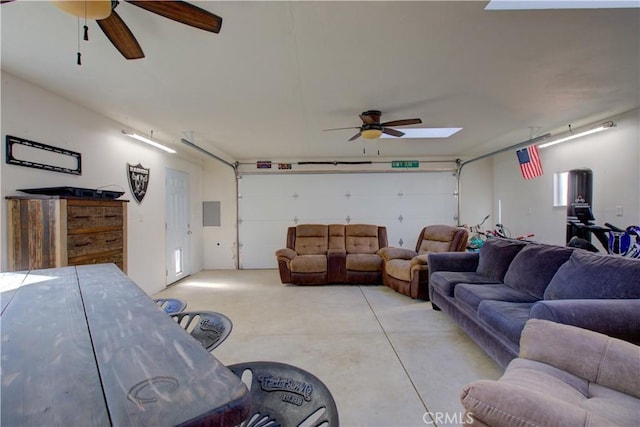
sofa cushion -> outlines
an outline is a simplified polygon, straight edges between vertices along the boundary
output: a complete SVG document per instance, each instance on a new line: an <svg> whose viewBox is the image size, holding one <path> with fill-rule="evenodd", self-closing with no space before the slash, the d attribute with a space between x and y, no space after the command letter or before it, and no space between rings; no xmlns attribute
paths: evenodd
<svg viewBox="0 0 640 427"><path fill-rule="evenodd" d="M592 253L581 250L575 250L567 262L560 267L545 291L543 299L640 299L640 260Z"/></svg>
<svg viewBox="0 0 640 427"><path fill-rule="evenodd" d="M488 300L480 301L477 312L480 319L492 329L513 343L519 346L520 336L526 322L529 318L530 309L534 303L523 303L511 302Z"/></svg>
<svg viewBox="0 0 640 427"><path fill-rule="evenodd" d="M328 247L328 228L326 225L314 224L304 224L296 226L295 251L300 255L313 255L326 254Z"/></svg>
<svg viewBox="0 0 640 427"><path fill-rule="evenodd" d="M445 252L450 251L451 245L456 235L460 230L460 228L447 225L433 225L425 227L423 234L422 235L422 240L419 244L417 251L418 253L437 252Z"/></svg>
<svg viewBox="0 0 640 427"><path fill-rule="evenodd" d="M341 224L331 224L328 226L329 242L329 249L336 251L342 250L341 251L345 252L345 225Z"/></svg>
<svg viewBox="0 0 640 427"><path fill-rule="evenodd" d="M382 258L375 253L373 254L348 254L346 257L346 269L349 271L361 271L372 272L381 271L382 267Z"/></svg>
<svg viewBox="0 0 640 427"><path fill-rule="evenodd" d="M300 255L290 260L290 268L291 272L298 273L321 273L327 271L327 257L324 255Z"/></svg>
<svg viewBox="0 0 640 427"><path fill-rule="evenodd" d="M546 288L559 267L569 259L573 251L573 249L567 247L535 244L528 244L515 256L508 269L504 278L505 285L521 291L526 292L539 299L542 299Z"/></svg>
<svg viewBox="0 0 640 427"><path fill-rule="evenodd" d="M364 254L374 254L379 250L378 225L360 224L350 224L345 226L345 247L347 253Z"/></svg>
<svg viewBox="0 0 640 427"><path fill-rule="evenodd" d="M481 274L499 282L502 282L510 264L514 258L526 244L522 242L502 239L488 239L480 249L480 253L478 267L476 271Z"/></svg>
<svg viewBox="0 0 640 427"><path fill-rule="evenodd" d="M483 285L474 284L460 283L455 287L454 294L456 300L466 304L475 311L482 300L492 300L514 302L522 302L527 303L536 302L538 299L527 293L514 289L503 284L481 284Z"/></svg>
<svg viewBox="0 0 640 427"><path fill-rule="evenodd" d="M451 241L422 240L418 253L422 254L430 252L448 252L451 245Z"/></svg>
<svg viewBox="0 0 640 427"><path fill-rule="evenodd" d="M497 280L492 279L475 272L461 272L439 271L431 274L429 280L429 285L434 288L438 289L438 292L448 297L454 297L454 290L457 285L461 283L484 284L492 284L501 283Z"/></svg>
<svg viewBox="0 0 640 427"><path fill-rule="evenodd" d="M404 281L411 281L411 260L403 259L392 259L384 262L384 267L386 274L394 278Z"/></svg>

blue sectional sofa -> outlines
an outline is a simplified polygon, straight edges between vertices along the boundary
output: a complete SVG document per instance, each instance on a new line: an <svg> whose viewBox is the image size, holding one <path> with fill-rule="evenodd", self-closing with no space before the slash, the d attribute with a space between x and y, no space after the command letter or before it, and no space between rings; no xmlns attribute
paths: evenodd
<svg viewBox="0 0 640 427"><path fill-rule="evenodd" d="M434 308L451 316L464 331L502 367L518 356L520 336L526 322L529 318L539 318L592 330L640 345L640 260L591 253L581 249L502 239L489 239L478 253L433 253L428 255L430 299Z"/></svg>

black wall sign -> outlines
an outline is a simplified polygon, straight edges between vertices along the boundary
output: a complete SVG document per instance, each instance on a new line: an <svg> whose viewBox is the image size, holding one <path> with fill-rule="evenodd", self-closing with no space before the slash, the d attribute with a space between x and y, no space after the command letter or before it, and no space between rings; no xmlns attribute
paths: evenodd
<svg viewBox="0 0 640 427"><path fill-rule="evenodd" d="M81 175L81 154L76 152L53 146L8 135L6 135L6 163L21 166L69 174ZM16 147L25 147L24 153L29 153L31 149L40 150L44 150L44 156L36 156L38 157L50 157L53 162L58 155L71 157L75 162L75 168L66 167L58 165L54 165L45 163L41 160L20 159L15 155ZM46 153L53 154L49 156Z"/></svg>
<svg viewBox="0 0 640 427"><path fill-rule="evenodd" d="M148 185L150 172L150 168L145 168L139 163L136 165L132 165L127 163L128 174L128 178L131 190L134 197L139 204L142 201L147 192Z"/></svg>

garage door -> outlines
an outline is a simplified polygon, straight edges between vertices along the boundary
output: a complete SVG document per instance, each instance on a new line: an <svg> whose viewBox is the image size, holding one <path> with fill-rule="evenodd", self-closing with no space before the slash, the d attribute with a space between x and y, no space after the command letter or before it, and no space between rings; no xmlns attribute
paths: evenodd
<svg viewBox="0 0 640 427"><path fill-rule="evenodd" d="M353 173L331 174L299 174L295 175L271 174L242 175L239 179L239 267L245 269L278 268L274 252L285 246L287 227L305 223L328 224L362 223L387 226L389 245L414 249L419 232L425 226L431 224L455 224L456 202L455 192L456 180L453 172L421 172L417 173Z"/></svg>

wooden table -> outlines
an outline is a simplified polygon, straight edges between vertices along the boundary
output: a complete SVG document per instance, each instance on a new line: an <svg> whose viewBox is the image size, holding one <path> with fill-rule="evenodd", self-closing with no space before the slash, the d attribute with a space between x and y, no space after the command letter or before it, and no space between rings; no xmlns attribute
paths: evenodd
<svg viewBox="0 0 640 427"><path fill-rule="evenodd" d="M248 416L250 401L249 393L241 381L168 316L134 283L112 263L0 274L1 383L0 422L3 427L59 425L74 426L118 426L235 425Z"/></svg>

